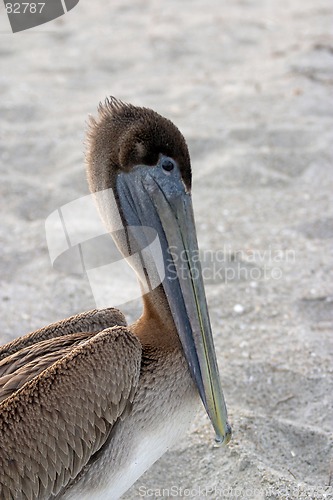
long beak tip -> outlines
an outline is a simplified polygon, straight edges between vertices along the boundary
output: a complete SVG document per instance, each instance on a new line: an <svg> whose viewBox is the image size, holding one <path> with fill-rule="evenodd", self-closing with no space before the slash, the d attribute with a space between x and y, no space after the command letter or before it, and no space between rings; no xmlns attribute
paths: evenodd
<svg viewBox="0 0 333 500"><path fill-rule="evenodd" d="M226 427L226 429L224 435L216 434L215 439L216 447L225 446L230 442L232 434L232 430L230 425L227 422Z"/></svg>

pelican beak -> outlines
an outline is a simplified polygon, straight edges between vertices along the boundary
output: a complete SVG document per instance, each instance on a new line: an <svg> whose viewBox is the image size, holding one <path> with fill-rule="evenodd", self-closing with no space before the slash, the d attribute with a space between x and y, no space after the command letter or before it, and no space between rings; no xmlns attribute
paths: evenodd
<svg viewBox="0 0 333 500"><path fill-rule="evenodd" d="M140 172L124 175L119 179L118 191L122 205L126 203L127 209L123 205L123 212L129 214L135 205L135 217L126 219L129 224L150 226L155 228L159 236L164 258L165 277L162 283L190 371L208 415L214 428L217 442L227 444L231 437L231 429L227 419L227 412L221 385L204 287L200 262L198 256L198 248L191 196L186 190L179 173L169 177L155 167L147 167L145 176L141 175L144 167L140 166ZM137 193L138 199L132 199L133 193Z"/></svg>
<svg viewBox="0 0 333 500"><path fill-rule="evenodd" d="M190 194L185 193L171 201L163 198L162 192L158 205L158 211L168 244L169 259L167 259L166 274L163 285L190 370L198 389L203 403L215 430L217 442L227 444L231 436L231 429L227 421L227 412L221 385L204 287L201 269L191 198Z"/></svg>

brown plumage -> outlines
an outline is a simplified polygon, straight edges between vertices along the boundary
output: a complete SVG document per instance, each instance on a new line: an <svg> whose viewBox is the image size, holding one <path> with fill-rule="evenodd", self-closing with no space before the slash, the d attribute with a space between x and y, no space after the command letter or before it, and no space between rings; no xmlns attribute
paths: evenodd
<svg viewBox="0 0 333 500"><path fill-rule="evenodd" d="M128 171L136 165L156 165L160 153L175 159L179 166L183 180L189 190L191 186L191 167L188 149L184 138L176 126L169 120L163 117L151 109L139 107L124 103L112 97L105 101L105 105L100 105L97 119L91 118L87 138L88 145L87 152L87 166L88 182L92 192L114 187L115 177L120 170ZM117 149L113 145L117 143Z"/></svg>
<svg viewBox="0 0 333 500"><path fill-rule="evenodd" d="M141 344L124 326L111 326L121 319L118 311L106 309L101 311L91 311L51 325L42 331L44 340L25 348L22 340L22 349L2 360L0 367L0 395L5 397L0 406L0 499L21 498L48 498L59 493L82 469L103 444L116 421L125 412L127 405L132 402L140 374ZM115 352L121 352L127 361L111 365L109 360ZM16 384L6 389L9 375ZM96 333L96 329L105 327L108 322L111 327ZM36 336L34 332L25 338L28 345L31 337ZM91 333L79 332L80 326ZM14 341L8 345L9 351L13 346ZM60 337L54 337L55 331Z"/></svg>
<svg viewBox="0 0 333 500"><path fill-rule="evenodd" d="M126 321L124 316L118 309L111 308L100 310L97 309L82 313L60 321L13 340L5 345L0 347L0 360L20 350L24 347L36 344L41 341L63 336L79 332L92 332L97 333L105 328L117 325L126 326Z"/></svg>
<svg viewBox="0 0 333 500"><path fill-rule="evenodd" d="M126 320L119 310L112 308L101 310L94 310L82 313L40 329L10 342L0 348L0 401L6 398L24 385L29 380L36 376L59 359L70 352L76 346L91 338L103 329L115 326L126 326Z"/></svg>
<svg viewBox="0 0 333 500"><path fill-rule="evenodd" d="M191 252L196 250L195 230L190 198L191 170L188 151L184 138L172 123L151 110L132 106L112 98L99 108L98 120L92 120L88 136L87 169L90 188L93 193L107 189L113 189L126 234L127 226L150 225L157 231L165 259L168 245L176 242L176 248L188 252L188 278L172 277L168 268L163 282L144 295L144 310L141 318L128 328L120 311L112 309L90 311L59 322L15 340L0 349L0 498L24 500L55 498L88 500L118 499L148 467L183 435L195 413L200 395L220 440L229 441L230 435L217 368L202 280L192 276ZM116 241L120 249L127 257L130 245L126 239ZM106 204L100 212L107 222L110 207ZM143 259L144 275L148 275L148 267Z"/></svg>

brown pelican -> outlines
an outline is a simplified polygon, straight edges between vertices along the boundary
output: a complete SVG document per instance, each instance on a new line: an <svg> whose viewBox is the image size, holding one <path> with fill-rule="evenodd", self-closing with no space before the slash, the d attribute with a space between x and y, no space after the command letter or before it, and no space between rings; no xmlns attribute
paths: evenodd
<svg viewBox="0 0 333 500"><path fill-rule="evenodd" d="M54 498L98 500L119 498L147 469L185 433L197 409L200 396L214 428L217 441L228 443L231 434L220 382L203 284L199 264L193 256L198 249L191 200L191 168L188 150L184 138L174 124L150 109L136 107L111 98L99 107L98 119L92 121L88 137L87 168L89 185L93 193L112 189L125 230L116 234L116 244L126 258L133 252L132 243L140 247L142 235L130 237L127 228L149 227L155 230L160 242L165 270L163 283L143 294L143 315L128 328L122 314L114 309L90 311L49 326L13 341L0 349L0 499ZM97 198L99 211L108 229L112 230L112 209L107 197ZM180 273L175 258L170 262L169 246L185 256L185 272ZM139 277L150 274L142 262L132 264Z"/></svg>

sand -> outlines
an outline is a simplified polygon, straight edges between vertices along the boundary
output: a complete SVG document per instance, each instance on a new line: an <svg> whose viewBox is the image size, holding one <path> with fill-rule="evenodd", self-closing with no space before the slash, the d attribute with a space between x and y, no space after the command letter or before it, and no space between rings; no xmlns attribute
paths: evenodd
<svg viewBox="0 0 333 500"><path fill-rule="evenodd" d="M83 164L85 122L89 113L94 114L99 101L111 94L134 104L150 107L173 120L188 139L193 168L193 196L199 240L206 272L206 288L222 380L234 436L228 448L214 448L213 432L202 408L184 439L143 476L123 498L166 497L266 499L333 498L332 483L332 256L333 216L332 121L333 47L330 1L326 0L281 1L239 0L228 2L116 0L110 3L81 1L69 14L38 29L11 35L2 5L0 9L1 222L0 227L1 249L1 338L3 342L64 317L96 307L87 277L51 267L44 229L45 219L57 208L88 193ZM122 307L131 322L139 312L138 301Z"/></svg>

